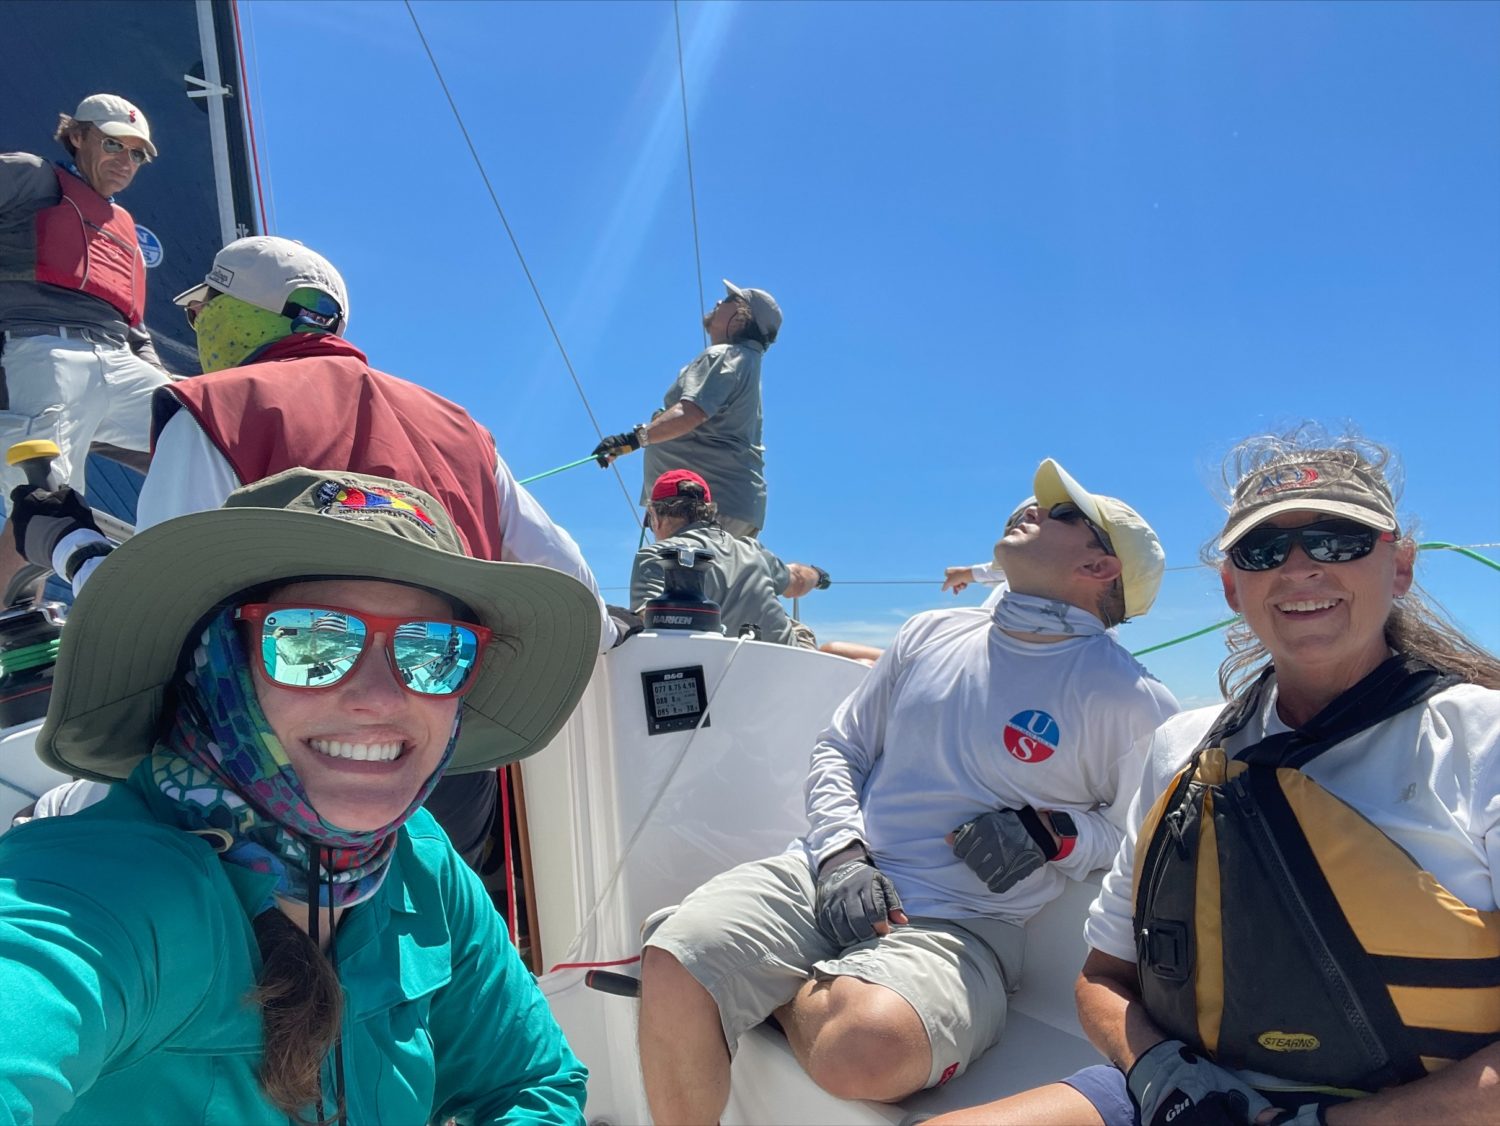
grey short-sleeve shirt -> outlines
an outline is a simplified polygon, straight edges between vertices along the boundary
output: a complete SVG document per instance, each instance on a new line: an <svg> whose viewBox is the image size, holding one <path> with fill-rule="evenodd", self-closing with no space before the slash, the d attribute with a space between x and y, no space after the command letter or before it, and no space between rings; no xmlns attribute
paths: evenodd
<svg viewBox="0 0 1500 1126"><path fill-rule="evenodd" d="M786 645L797 645L793 624L778 596L779 590L772 577L773 565L781 562L756 542L737 539L715 525L695 523L680 529L676 534L639 550L632 568L630 606L638 612L647 600L660 596L665 588L664 566L659 550L686 546L712 549L716 556L706 572L704 594L720 605L722 624L728 636L737 636L741 625L752 624L759 628L761 640Z"/></svg>
<svg viewBox="0 0 1500 1126"><path fill-rule="evenodd" d="M664 409L683 399L696 404L708 417L697 429L681 437L645 447L642 505L648 503L650 487L661 473L684 467L700 474L708 483L721 516L745 521L758 528L764 528L766 511L760 375L763 349L757 342L712 345L682 370L663 398Z"/></svg>

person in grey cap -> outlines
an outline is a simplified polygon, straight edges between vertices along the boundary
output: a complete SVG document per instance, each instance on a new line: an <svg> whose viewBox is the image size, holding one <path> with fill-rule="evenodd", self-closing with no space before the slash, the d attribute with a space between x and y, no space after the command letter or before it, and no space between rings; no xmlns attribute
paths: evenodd
<svg viewBox="0 0 1500 1126"><path fill-rule="evenodd" d="M146 116L132 103L112 93L84 97L72 114L60 114L55 136L67 155L56 162L25 152L0 153L0 398L0 454L24 439L51 439L61 450L53 465L58 476L83 492L88 447L96 442L143 454L148 450L151 392L168 381L145 328L146 272L132 217L113 200L157 153ZM25 563L12 546L8 527L0 536L0 590ZM0 464L0 493L7 495L26 480L20 469Z"/></svg>
<svg viewBox="0 0 1500 1126"><path fill-rule="evenodd" d="M235 241L219 252L204 282L177 296L196 334L204 375L161 389L154 404L154 458L138 503L137 531L185 514L217 508L233 490L297 465L373 473L412 483L441 500L476 558L545 565L576 578L593 591L601 619L603 645L608 649L620 636L576 543L515 480L488 431L459 406L423 387L371 368L363 352L343 338L350 302L342 275L325 257L290 239L258 235ZM79 590L112 549L75 495L36 490L16 500L18 518L31 513L19 533L28 558L67 577ZM493 773L444 780L428 804L467 860L478 861L496 809L496 778Z"/></svg>
<svg viewBox="0 0 1500 1126"><path fill-rule="evenodd" d="M767 502L762 439L761 362L766 349L776 340L783 320L779 305L766 290L739 287L725 280L726 294L703 319L711 345L681 371L664 396L663 409L630 430L604 438L592 453L605 468L617 457L645 448L644 480L639 502L648 505L651 487L661 474L676 467L694 470L708 482L719 502L719 524L736 537L754 538L765 525Z"/></svg>

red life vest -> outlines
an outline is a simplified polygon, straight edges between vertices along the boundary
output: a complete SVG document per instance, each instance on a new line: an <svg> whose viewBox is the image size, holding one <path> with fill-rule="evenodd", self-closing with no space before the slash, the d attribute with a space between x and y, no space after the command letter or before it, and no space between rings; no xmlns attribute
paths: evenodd
<svg viewBox="0 0 1500 1126"><path fill-rule="evenodd" d="M168 384L157 391L153 406L153 444L170 417L184 406L229 462L241 483L249 483L297 466L375 474L407 482L428 492L444 505L475 558L500 560L502 547L495 443L489 432L455 404L422 387L369 368L364 354L340 337L298 333L272 343L249 364Z"/></svg>
<svg viewBox="0 0 1500 1126"><path fill-rule="evenodd" d="M134 221L127 211L102 196L81 179L60 169L56 170L62 197L58 204L35 213L36 248L35 279L40 282L80 291L100 299L117 309L131 326L139 325L144 318L146 285L145 262L138 244Z"/></svg>

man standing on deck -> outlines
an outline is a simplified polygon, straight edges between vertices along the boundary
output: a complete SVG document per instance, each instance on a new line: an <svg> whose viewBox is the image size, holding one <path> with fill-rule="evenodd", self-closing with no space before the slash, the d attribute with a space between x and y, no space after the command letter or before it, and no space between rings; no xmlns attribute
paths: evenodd
<svg viewBox="0 0 1500 1126"><path fill-rule="evenodd" d="M641 504L648 505L652 483L664 472L678 467L693 470L706 480L718 498L720 526L739 538L755 538L766 522L766 496L762 437L761 362L765 351L776 339L783 320L779 305L767 290L738 287L725 279L726 294L703 319L711 345L681 371L664 396L663 409L629 431L604 438L592 452L602 467L637 449L646 449Z"/></svg>
<svg viewBox="0 0 1500 1126"><path fill-rule="evenodd" d="M130 185L139 168L157 155L145 114L125 99L108 93L86 96L72 115L61 114L55 136L68 155L54 164L30 153L0 153L0 375L0 454L23 439L48 439L62 451L53 463L58 476L83 491L86 458L94 441L144 453L148 450L151 393L168 381L143 323L146 304L146 273L133 219L113 198ZM0 591L24 564L7 531L0 532ZM0 463L0 487L5 495L25 480L23 472Z"/></svg>
<svg viewBox="0 0 1500 1126"><path fill-rule="evenodd" d="M326 259L291 239L261 236L237 240L219 252L204 283L175 297L193 326L205 375L160 389L154 403L153 460L138 502L138 531L176 516L219 507L234 489L298 465L381 475L413 484L442 501L476 558L544 565L576 577L598 595L597 585L575 542L513 478L488 431L455 404L415 384L370 368L364 354L340 336L348 322L349 304L342 276ZM75 493L18 490L12 501L27 527L17 529L28 558L54 567L79 587L110 549ZM467 861L477 862L497 804L494 771L445 777L426 803ZM619 634L601 598L602 648L615 644Z"/></svg>
<svg viewBox="0 0 1500 1126"><path fill-rule="evenodd" d="M1151 731L1178 708L1172 695L1115 643L1108 628L1151 607L1163 573L1164 555L1150 526L1119 500L1087 493L1049 458L1035 474L1036 497L996 550L1011 587L993 612L966 608L925 612L909 621L860 687L841 706L814 748L806 792L810 832L780 857L739 866L699 887L645 942L639 1036L644 1082L655 1122L715 1123L728 1103L731 1055L741 1034L775 1013L800 1063L820 1086L838 1097L894 1101L954 1077L997 1039L1005 1022L1007 993L1018 986L1026 920L1062 891L1065 878L1082 878L1114 857Z"/></svg>

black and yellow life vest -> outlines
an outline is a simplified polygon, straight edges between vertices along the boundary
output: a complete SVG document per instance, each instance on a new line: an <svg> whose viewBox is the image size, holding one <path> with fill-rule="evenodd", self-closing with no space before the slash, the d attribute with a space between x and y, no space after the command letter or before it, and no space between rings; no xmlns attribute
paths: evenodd
<svg viewBox="0 0 1500 1126"><path fill-rule="evenodd" d="M1300 768L1322 751L1421 702L1455 682L1420 662L1397 655L1342 695L1301 730L1275 735L1228 758L1222 743L1261 711L1269 670L1240 704L1228 707L1143 821L1137 850L1134 918L1142 996L1154 1023L1223 1065L1267 1073L1293 1083L1351 1095L1409 1082L1500 1039L1500 913L1467 907L1362 815L1303 774Z"/></svg>

